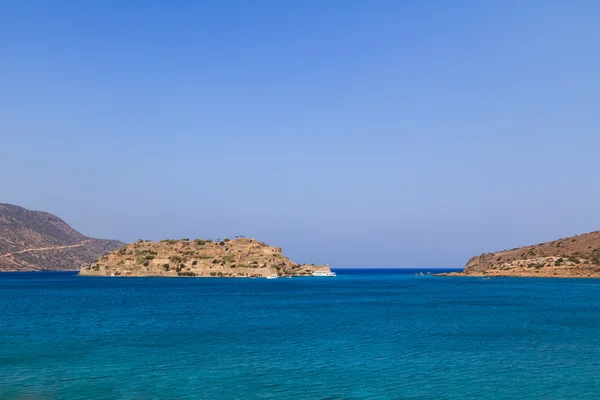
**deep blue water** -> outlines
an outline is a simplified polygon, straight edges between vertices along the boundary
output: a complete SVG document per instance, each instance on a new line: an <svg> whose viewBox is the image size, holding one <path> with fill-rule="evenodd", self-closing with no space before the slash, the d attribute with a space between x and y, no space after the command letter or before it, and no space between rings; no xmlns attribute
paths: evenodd
<svg viewBox="0 0 600 400"><path fill-rule="evenodd" d="M490 279L412 276L403 271L338 271L338 278L248 279L106 278L79 277L71 273L0 273L0 398L99 399L561 399L600 399L600 280L494 278Z"/></svg>

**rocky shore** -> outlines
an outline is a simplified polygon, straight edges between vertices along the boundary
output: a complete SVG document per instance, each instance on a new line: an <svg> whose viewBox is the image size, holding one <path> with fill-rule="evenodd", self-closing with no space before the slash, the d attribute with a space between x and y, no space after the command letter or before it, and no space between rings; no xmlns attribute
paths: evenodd
<svg viewBox="0 0 600 400"><path fill-rule="evenodd" d="M463 272L439 274L445 276L495 276L518 277L545 277L568 278L600 278L600 230L589 233L575 236L544 243L491 253L487 253L471 258L468 262Z"/></svg>

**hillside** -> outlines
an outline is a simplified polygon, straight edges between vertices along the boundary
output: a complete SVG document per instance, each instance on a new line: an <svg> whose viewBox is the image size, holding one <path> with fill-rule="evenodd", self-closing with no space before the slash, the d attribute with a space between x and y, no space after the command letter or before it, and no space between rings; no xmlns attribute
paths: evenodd
<svg viewBox="0 0 600 400"><path fill-rule="evenodd" d="M503 251L483 254L470 259L467 264L463 273L455 273L447 275L502 276L547 277L600 277L600 231L589 233L539 244Z"/></svg>
<svg viewBox="0 0 600 400"><path fill-rule="evenodd" d="M64 270L78 269L83 265L88 264L102 255L125 244L120 241L95 239L85 236L76 231L59 218L49 213L29 210L18 206L0 203L0 272L15 271Z"/></svg>
<svg viewBox="0 0 600 400"><path fill-rule="evenodd" d="M80 275L107 276L187 276L210 277L263 277L273 274L281 276L298 276L309 275L316 270L329 270L328 266L299 265L282 255L281 248L271 247L250 237L231 240L226 239L219 242L199 239L191 241L186 239L180 240L164 240L159 242L139 241L105 255L80 271Z"/></svg>

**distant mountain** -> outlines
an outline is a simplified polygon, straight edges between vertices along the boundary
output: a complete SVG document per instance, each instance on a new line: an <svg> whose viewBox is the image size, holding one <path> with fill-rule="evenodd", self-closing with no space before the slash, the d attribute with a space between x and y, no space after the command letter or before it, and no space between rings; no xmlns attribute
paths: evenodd
<svg viewBox="0 0 600 400"><path fill-rule="evenodd" d="M466 265L464 272L446 274L450 275L497 276L542 277L600 277L600 231L569 237L539 244L491 253L487 253L471 258Z"/></svg>
<svg viewBox="0 0 600 400"><path fill-rule="evenodd" d="M18 206L0 203L0 272L13 271L67 270L79 269L83 265L90 263L104 254L124 246L122 242L115 240L105 240L86 237L73 229L61 219L49 213L29 210Z"/></svg>

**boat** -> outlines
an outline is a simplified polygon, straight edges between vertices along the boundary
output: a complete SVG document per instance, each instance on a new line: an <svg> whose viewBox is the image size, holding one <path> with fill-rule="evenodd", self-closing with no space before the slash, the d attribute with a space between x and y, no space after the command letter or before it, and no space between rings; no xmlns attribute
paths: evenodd
<svg viewBox="0 0 600 400"><path fill-rule="evenodd" d="M335 272L327 271L315 271L311 274L314 276L321 277L335 277L336 275L336 273Z"/></svg>
<svg viewBox="0 0 600 400"><path fill-rule="evenodd" d="M265 277L268 279L275 279L279 277L277 274L272 274Z"/></svg>

